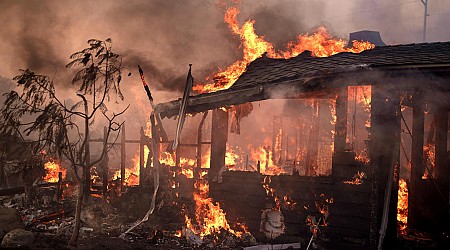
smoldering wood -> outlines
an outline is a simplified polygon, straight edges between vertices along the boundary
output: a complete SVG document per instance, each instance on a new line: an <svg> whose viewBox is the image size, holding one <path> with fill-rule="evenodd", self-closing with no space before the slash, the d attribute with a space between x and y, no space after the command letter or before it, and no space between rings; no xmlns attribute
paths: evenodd
<svg viewBox="0 0 450 250"><path fill-rule="evenodd" d="M329 204L329 216L327 220L328 226L320 229L333 240L343 241L343 237L353 237L360 238L368 244L370 217L370 208L369 204L371 188L370 179L360 185L345 184L341 182L334 182L332 178L327 177L294 176L287 175L271 176L271 186L276 190L281 199L283 195L288 194L291 199L297 202L293 210L283 205L281 207L287 228L286 236L309 233L309 226L304 223L307 215L318 213L315 207L315 202L322 193L329 197L333 197L333 203ZM227 219L232 223L243 219L251 232L259 232L260 214L266 203L266 193L261 184L265 176L255 172L236 172L231 171L223 173L223 182L210 187L210 195L220 202L221 206L227 213ZM308 205L308 211L302 206Z"/></svg>

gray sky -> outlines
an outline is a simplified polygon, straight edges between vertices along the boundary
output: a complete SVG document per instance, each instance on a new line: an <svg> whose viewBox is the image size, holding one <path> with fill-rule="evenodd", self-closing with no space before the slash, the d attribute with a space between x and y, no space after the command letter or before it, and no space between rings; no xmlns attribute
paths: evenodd
<svg viewBox="0 0 450 250"><path fill-rule="evenodd" d="M224 8L215 0L62 0L0 0L0 57L1 61L0 74L0 91L9 88L8 80L18 73L18 69L27 68L43 74L55 76L62 92L66 91L72 72L65 70L64 65L69 62L69 55L85 47L87 39L94 38L101 39L112 38L114 51L124 56L126 63L134 74L130 77L123 80L125 103L132 103L131 110L138 110L148 106L137 73L136 64L142 65L153 90L156 103L180 97L189 63L193 63L193 72L195 79L199 81L216 71L218 67L224 68L229 64L240 58L239 39L233 36L223 21ZM275 44L279 48L300 34L313 31L316 26L325 25L334 36L347 39L350 32L366 29L379 31L385 43L390 44L422 42L423 6L419 0L242 0L239 4L241 12L238 19L242 23L250 18L255 20L256 32ZM450 0L429 0L428 41L450 41L450 31L447 26L450 22ZM146 117L138 117L137 122L142 124ZM230 4L230 0L220 1Z"/></svg>

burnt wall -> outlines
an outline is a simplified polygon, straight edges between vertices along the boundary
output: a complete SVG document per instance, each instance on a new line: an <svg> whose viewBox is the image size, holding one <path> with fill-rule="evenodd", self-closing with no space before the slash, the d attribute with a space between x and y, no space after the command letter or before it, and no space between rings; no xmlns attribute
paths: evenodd
<svg viewBox="0 0 450 250"><path fill-rule="evenodd" d="M320 231L320 237L330 240L335 247L339 246L348 249L350 245L357 248L368 246L369 242L370 210L370 193L371 181L366 179L361 185L345 184L342 180L336 181L330 177L312 177L285 175L271 176L269 186L275 190L276 195L280 200L280 208L284 217L287 232L277 240L287 240L297 237L309 240L311 236L310 227L306 222L308 215L324 218L324 214L319 212L316 203L322 208L327 204L328 212L325 226L321 222ZM268 203L274 204L272 196L266 194L263 184L265 176L255 172L235 172L231 171L223 173L223 182L210 184L210 195L216 201L220 202L221 206L227 214L227 218L231 225L238 223L246 223L250 232L260 241L271 241L260 232L261 213ZM365 173L370 173L368 168ZM289 197L286 201L284 196ZM293 201L297 204L292 205Z"/></svg>

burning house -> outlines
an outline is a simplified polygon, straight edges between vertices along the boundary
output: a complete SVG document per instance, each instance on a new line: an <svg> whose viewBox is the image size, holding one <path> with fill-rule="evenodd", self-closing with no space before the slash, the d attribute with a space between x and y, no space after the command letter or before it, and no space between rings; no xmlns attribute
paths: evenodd
<svg viewBox="0 0 450 250"><path fill-rule="evenodd" d="M406 227L442 235L448 232L449 177L448 168L448 127L450 59L450 43L427 43L376 47L357 53L345 52L321 58L308 50L292 58L271 58L266 54L250 63L243 74L229 87L213 92L188 97L186 112L192 114L211 112L210 142L202 141L203 118L199 127L198 154L194 172L206 171L201 166L202 145L210 145L210 163L208 167L209 196L220 204L230 224L244 224L257 239L277 238L285 241L292 237L317 233L329 240L328 247L350 248L375 247L383 241L385 246L393 243L396 237L398 222L403 234ZM231 163L228 159L230 154L237 155L231 144L241 140L251 144L268 134L272 137L262 141L260 157L253 157L257 147L251 145ZM178 115L182 99L156 105L155 111L164 119ZM259 120L251 116L259 109L264 118ZM408 201L404 200L406 183ZM184 150L177 150L178 159ZM428 146L433 146L432 158Z"/></svg>

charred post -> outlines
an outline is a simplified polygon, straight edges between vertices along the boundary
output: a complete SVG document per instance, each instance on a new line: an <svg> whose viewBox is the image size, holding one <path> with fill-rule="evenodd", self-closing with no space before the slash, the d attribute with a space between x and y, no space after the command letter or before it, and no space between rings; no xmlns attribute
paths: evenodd
<svg viewBox="0 0 450 250"><path fill-rule="evenodd" d="M196 161L197 159L196 167L194 170L194 178L199 178L200 176L202 164L202 140L203 126L205 121L208 114L208 112L204 112L201 120L199 124L197 136L197 152Z"/></svg>
<svg viewBox="0 0 450 250"><path fill-rule="evenodd" d="M392 169L392 164L396 165L398 161L399 147L400 121L400 100L397 92L393 90L387 90L381 86L372 86L372 107L371 112L373 149L371 151L376 177L374 181L376 186L375 189L375 200L376 220L377 228L381 228L381 224L384 210L385 197L388 186L389 171ZM385 247L393 244L396 238L396 217L397 213L396 206L396 201L398 189L398 183L392 185L389 203L389 210L386 234L383 246ZM395 153L393 149L398 149Z"/></svg>
<svg viewBox="0 0 450 250"><path fill-rule="evenodd" d="M348 98L348 87L346 86L339 91L336 101L336 119L335 132L334 143L335 147L334 152L336 154L344 153L346 145L347 125L347 120Z"/></svg>
<svg viewBox="0 0 450 250"><path fill-rule="evenodd" d="M62 172L58 172L58 179L56 195L56 200L59 202L61 200L62 196L62 180L63 182Z"/></svg>
<svg viewBox="0 0 450 250"><path fill-rule="evenodd" d="M408 205L408 226L414 228L415 228L419 225L416 222L418 218L422 217L420 208L421 204L423 203L421 193L422 176L425 171L425 167L423 158L424 134L424 109L423 96L417 92L413 97L412 103L413 109L412 139L411 176L410 181Z"/></svg>
<svg viewBox="0 0 450 250"><path fill-rule="evenodd" d="M140 131L140 135L139 156L140 156L139 161L139 185L142 187L144 180L144 158L144 149L146 142L146 140L143 127L141 127Z"/></svg>
<svg viewBox="0 0 450 250"><path fill-rule="evenodd" d="M228 112L221 109L215 109L212 113L211 143L211 150L210 167L208 175L210 184L219 172L221 168L225 165L226 147L227 140L228 136Z"/></svg>
<svg viewBox="0 0 450 250"><path fill-rule="evenodd" d="M120 143L121 150L121 154L120 161L121 159L120 168L120 174L121 178L120 185L120 190L123 190L123 187L125 179L125 171L126 153L126 147L125 149L126 141L126 136L125 123L124 123L121 128L121 145Z"/></svg>
<svg viewBox="0 0 450 250"><path fill-rule="evenodd" d="M448 113L446 109L442 108L437 108L435 114L436 132L436 136L435 157L436 175L436 179L439 195L443 199L437 199L439 200L434 207L436 208L435 215L435 220L433 220L437 222L437 230L441 231L445 230L448 226L446 218L448 218L449 214L449 176L450 172L449 167L447 147L448 137Z"/></svg>

